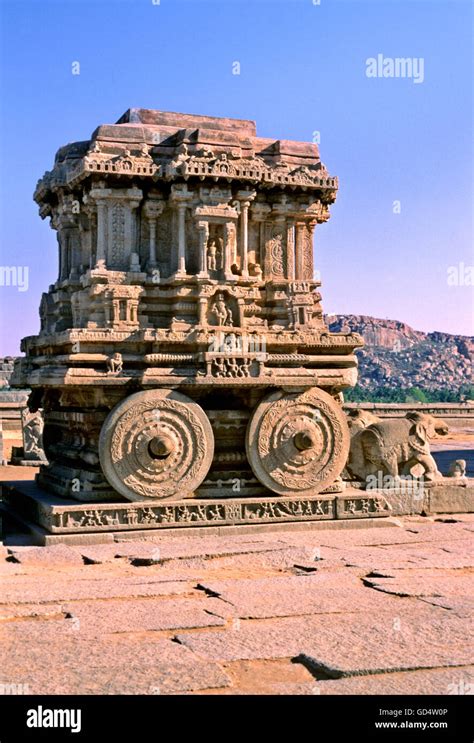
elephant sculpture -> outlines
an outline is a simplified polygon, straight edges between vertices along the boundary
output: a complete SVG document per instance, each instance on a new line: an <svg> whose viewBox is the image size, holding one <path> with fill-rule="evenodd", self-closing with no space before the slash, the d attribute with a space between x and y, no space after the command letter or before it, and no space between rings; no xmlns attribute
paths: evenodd
<svg viewBox="0 0 474 743"><path fill-rule="evenodd" d="M358 435L360 431L366 428L370 425L380 422L380 418L369 411L360 408L351 410L347 414L347 421L351 438L351 445L349 459L342 473L342 479L348 481L359 479L350 467L351 461L360 462L363 456L361 447L362 443Z"/></svg>
<svg viewBox="0 0 474 743"><path fill-rule="evenodd" d="M403 418L398 419L380 420L356 431L351 439L351 447L347 466L347 470L352 478L362 481L380 472L393 478L410 475L414 465L421 465L424 471L423 476L426 481L434 481L442 476L430 451L430 439L437 435L446 435L449 429L444 421L429 414L418 412L410 412Z"/></svg>

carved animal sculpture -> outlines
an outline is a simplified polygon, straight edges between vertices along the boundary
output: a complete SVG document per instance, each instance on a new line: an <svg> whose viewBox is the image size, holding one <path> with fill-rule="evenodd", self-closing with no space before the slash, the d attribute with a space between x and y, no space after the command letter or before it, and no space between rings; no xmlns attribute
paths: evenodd
<svg viewBox="0 0 474 743"><path fill-rule="evenodd" d="M370 425L378 423L381 419L369 411L361 409L350 410L347 416L347 422L349 427L351 438L351 446L348 461L342 475L343 480L350 480L359 479L354 469L358 470L357 463L363 461L362 442L359 433Z"/></svg>
<svg viewBox="0 0 474 743"><path fill-rule="evenodd" d="M428 414L416 412L406 414L406 418L379 421L357 432L352 439L348 468L353 476L360 480L365 481L367 477L378 472L395 477L409 474L415 464L423 467L425 480L432 481L442 476L430 451L430 439L437 435L446 435L449 429L444 421Z"/></svg>

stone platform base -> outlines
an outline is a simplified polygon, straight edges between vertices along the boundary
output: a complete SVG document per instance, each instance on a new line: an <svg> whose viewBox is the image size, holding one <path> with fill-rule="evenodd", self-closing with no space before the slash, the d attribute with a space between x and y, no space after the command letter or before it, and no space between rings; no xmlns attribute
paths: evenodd
<svg viewBox="0 0 474 743"><path fill-rule="evenodd" d="M2 485L5 514L22 524L28 531L34 532L37 543L45 544L64 536L60 541L110 541L101 537L124 535L147 535L169 533L184 529L204 532L224 528L226 532L233 527L255 527L259 530L280 524L306 525L320 522L333 523L342 521L365 520L386 518L392 515L391 507L383 496L375 492L369 495L354 489L349 489L338 495L318 495L304 499L294 499L273 497L212 499L185 499L175 502L151 501L144 503L129 502L82 504L74 503L42 491L35 483L22 481Z"/></svg>
<svg viewBox="0 0 474 743"><path fill-rule="evenodd" d="M425 496L424 509L425 513L429 514L440 513L467 513L474 512L474 478L469 478L459 481L448 478L445 478L442 482L434 484L427 492Z"/></svg>
<svg viewBox="0 0 474 743"><path fill-rule="evenodd" d="M414 489L407 487L378 489L374 491L358 490L359 494L364 493L368 496L369 494L378 493L385 497L391 508L394 516L400 515L421 514L429 515L439 513L465 513L474 512L474 478L468 478L457 479L451 478L442 478L441 480L431 483L424 483L422 488Z"/></svg>
<svg viewBox="0 0 474 743"><path fill-rule="evenodd" d="M20 481L2 485L3 505L5 515L31 534L36 544L48 544L56 542L81 543L111 542L120 539L132 539L155 535L166 536L185 529L189 535L234 533L238 531L255 532L294 528L343 528L359 521L366 526L375 520L386 525L387 517L400 515L474 512L474 479L456 481L446 478L438 483L432 484L423 491L409 494L388 489L365 491L348 486L343 493L318 495L305 499L295 499L272 497L203 499L191 498L171 503L162 501L80 504L45 492L33 481Z"/></svg>

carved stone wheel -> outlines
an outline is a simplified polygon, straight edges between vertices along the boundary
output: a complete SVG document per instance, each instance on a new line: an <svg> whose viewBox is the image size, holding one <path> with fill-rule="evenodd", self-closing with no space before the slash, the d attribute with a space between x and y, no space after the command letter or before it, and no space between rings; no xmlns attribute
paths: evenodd
<svg viewBox="0 0 474 743"><path fill-rule="evenodd" d="M130 501L142 501L150 499L178 499L189 494L199 486L209 471L214 451L214 436L209 420L200 406L185 395L170 390L152 390L134 393L121 402L110 412L103 425L99 441L99 453L102 469L110 485Z"/></svg>
<svg viewBox="0 0 474 743"><path fill-rule="evenodd" d="M304 392L288 394L280 390L269 395L256 407L249 422L246 437L246 449L249 462L255 475L264 486L276 493L288 496L297 496L317 494L333 483L346 464L350 443L350 436L345 416L341 408L328 393L316 388Z"/></svg>

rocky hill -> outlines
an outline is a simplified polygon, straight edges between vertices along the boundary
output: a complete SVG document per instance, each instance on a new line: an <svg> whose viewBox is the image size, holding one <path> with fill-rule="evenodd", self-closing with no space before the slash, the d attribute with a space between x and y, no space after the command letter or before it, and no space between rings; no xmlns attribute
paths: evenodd
<svg viewBox="0 0 474 743"><path fill-rule="evenodd" d="M401 322L357 315L327 315L326 320L331 331L355 331L362 335L366 344L364 349L358 351L359 365L359 387L373 391L382 388L407 388L417 387L430 390L444 390L457 391L461 387L472 384L472 364L474 356L474 338L438 332L428 333L420 332Z"/></svg>

